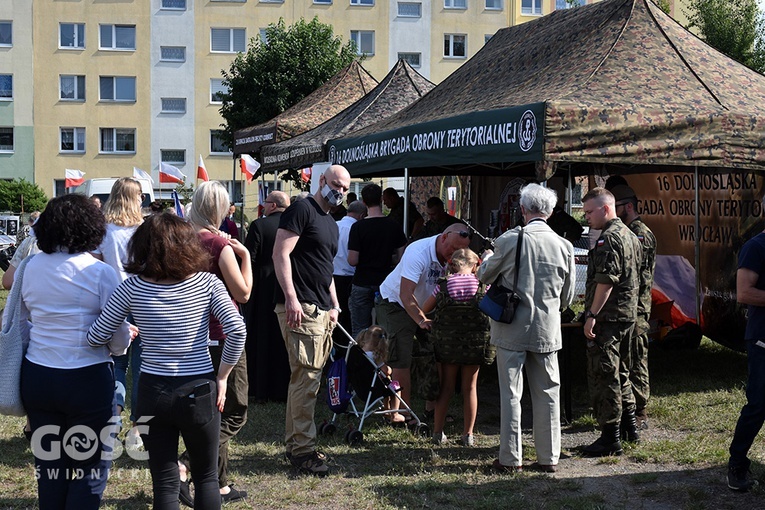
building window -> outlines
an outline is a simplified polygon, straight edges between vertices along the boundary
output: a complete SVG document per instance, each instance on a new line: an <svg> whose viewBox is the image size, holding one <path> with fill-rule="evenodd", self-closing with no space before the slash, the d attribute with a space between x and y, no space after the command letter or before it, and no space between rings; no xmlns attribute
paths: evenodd
<svg viewBox="0 0 765 510"><path fill-rule="evenodd" d="M261 4L262 3L284 3L284 0L259 0Z"/></svg>
<svg viewBox="0 0 765 510"><path fill-rule="evenodd" d="M186 58L186 48L182 46L162 46L161 49L160 61L179 62L185 62Z"/></svg>
<svg viewBox="0 0 765 510"><path fill-rule="evenodd" d="M185 155L186 151L183 149L161 149L161 160L162 162L171 164L175 166L181 166L185 165Z"/></svg>
<svg viewBox="0 0 765 510"><path fill-rule="evenodd" d="M542 0L522 0L521 9L521 13L527 15L542 15Z"/></svg>
<svg viewBox="0 0 765 510"><path fill-rule="evenodd" d="M85 153L85 127L76 127L74 128L60 128L60 152Z"/></svg>
<svg viewBox="0 0 765 510"><path fill-rule="evenodd" d="M0 152L14 152L14 127L0 127Z"/></svg>
<svg viewBox="0 0 765 510"><path fill-rule="evenodd" d="M374 55L374 31L351 31L351 39L356 44L357 54L362 55Z"/></svg>
<svg viewBox="0 0 765 510"><path fill-rule="evenodd" d="M350 4L353 5L373 6L374 4L374 0L350 0Z"/></svg>
<svg viewBox="0 0 765 510"><path fill-rule="evenodd" d="M466 35L458 34L445 34L444 39L444 57L461 58L466 58Z"/></svg>
<svg viewBox="0 0 765 510"><path fill-rule="evenodd" d="M448 9L466 9L467 7L467 0L444 0L444 7Z"/></svg>
<svg viewBox="0 0 765 510"><path fill-rule="evenodd" d="M261 43L263 44L267 44L268 42L267 29L265 28L260 28L259 31L259 38Z"/></svg>
<svg viewBox="0 0 765 510"><path fill-rule="evenodd" d="M85 75L60 75L60 100L85 101Z"/></svg>
<svg viewBox="0 0 765 510"><path fill-rule="evenodd" d="M85 49L85 24L61 23L59 26L59 47L62 48Z"/></svg>
<svg viewBox="0 0 765 510"><path fill-rule="evenodd" d="M100 128L100 153L135 153L136 149L135 140L135 129L105 128Z"/></svg>
<svg viewBox="0 0 765 510"><path fill-rule="evenodd" d="M493 34L485 34L484 39L485 37L484 44L485 44L489 42L489 41L493 36Z"/></svg>
<svg viewBox="0 0 765 510"><path fill-rule="evenodd" d="M502 0L485 0L485 9L490 10L501 10L502 8Z"/></svg>
<svg viewBox="0 0 765 510"><path fill-rule="evenodd" d="M223 100L221 94L228 94L228 89L223 83L223 79L211 79L210 92L210 102L214 104L221 104Z"/></svg>
<svg viewBox="0 0 765 510"><path fill-rule="evenodd" d="M161 98L161 113L186 113L186 98Z"/></svg>
<svg viewBox="0 0 765 510"><path fill-rule="evenodd" d="M210 154L224 154L228 155L232 153L224 138L225 134L223 130L210 130Z"/></svg>
<svg viewBox="0 0 765 510"><path fill-rule="evenodd" d="M13 99L13 74L0 74L0 101L9 101Z"/></svg>
<svg viewBox="0 0 765 510"><path fill-rule="evenodd" d="M135 25L100 25L100 41L99 48L109 50L136 50L136 29Z"/></svg>
<svg viewBox="0 0 765 510"><path fill-rule="evenodd" d="M398 53L398 59L402 59L406 61L411 67L415 68L419 68L421 65L421 53Z"/></svg>
<svg viewBox="0 0 765 510"><path fill-rule="evenodd" d="M186 10L186 0L161 0L161 8L163 9L182 10Z"/></svg>
<svg viewBox="0 0 765 510"><path fill-rule="evenodd" d="M0 21L0 47L8 47L12 46L12 21Z"/></svg>
<svg viewBox="0 0 765 510"><path fill-rule="evenodd" d="M332 4L332 0L313 0L313 3L316 4L330 5Z"/></svg>
<svg viewBox="0 0 765 510"><path fill-rule="evenodd" d="M397 7L397 13L399 17L409 17L420 18L422 9L420 2L398 2Z"/></svg>
<svg viewBox="0 0 765 510"><path fill-rule="evenodd" d="M100 88L100 101L136 101L136 77L119 77L101 76L99 80Z"/></svg>
<svg viewBox="0 0 765 510"><path fill-rule="evenodd" d="M216 52L236 53L246 51L246 30L242 28L211 28L211 51Z"/></svg>
<svg viewBox="0 0 765 510"><path fill-rule="evenodd" d="M570 2L566 0L556 0L555 3L555 8L556 10L560 10L569 9L579 4L579 2Z"/></svg>

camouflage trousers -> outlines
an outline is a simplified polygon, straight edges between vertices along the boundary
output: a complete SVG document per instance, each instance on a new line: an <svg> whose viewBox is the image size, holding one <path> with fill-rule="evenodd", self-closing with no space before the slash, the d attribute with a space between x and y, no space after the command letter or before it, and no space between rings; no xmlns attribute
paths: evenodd
<svg viewBox="0 0 765 510"><path fill-rule="evenodd" d="M594 327L595 339L587 341L587 369L589 392L595 418L600 426L616 424L620 422L622 411L635 411L635 400L629 378L629 371L631 355L631 341L635 323L604 322L596 322Z"/></svg>
<svg viewBox="0 0 765 510"><path fill-rule="evenodd" d="M650 393L648 362L648 357L649 341L647 333L633 335L631 343L631 354L629 376L635 401L637 412L641 411L646 408Z"/></svg>

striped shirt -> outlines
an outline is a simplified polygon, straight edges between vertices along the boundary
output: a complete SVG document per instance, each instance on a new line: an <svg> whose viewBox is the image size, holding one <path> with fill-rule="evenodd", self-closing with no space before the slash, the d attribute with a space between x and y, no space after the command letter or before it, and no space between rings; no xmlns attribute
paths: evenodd
<svg viewBox="0 0 765 510"><path fill-rule="evenodd" d="M131 312L140 331L142 348L141 371L159 376L184 376L205 374L214 371L208 348L208 332L210 315L215 316L221 323L227 339L223 347L222 362L233 365L238 361L244 347L246 330L243 320L233 304L223 283L212 273L201 272L175 284L159 284L146 281L137 276L129 278L117 287L99 317L88 332L88 341L93 346L105 344L127 315Z"/></svg>
<svg viewBox="0 0 765 510"><path fill-rule="evenodd" d="M474 274L467 274L455 273L448 276L447 281L447 290L450 297L456 301L461 302L470 301L476 294L480 283ZM434 298L440 291L440 286L436 286L433 293Z"/></svg>

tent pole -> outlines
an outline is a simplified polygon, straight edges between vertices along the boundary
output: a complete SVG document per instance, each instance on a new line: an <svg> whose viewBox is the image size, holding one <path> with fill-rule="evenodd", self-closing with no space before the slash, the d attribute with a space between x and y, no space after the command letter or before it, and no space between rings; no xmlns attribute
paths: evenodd
<svg viewBox="0 0 765 510"><path fill-rule="evenodd" d="M694 263L695 267L695 277L696 293L695 297L697 325L701 326L701 293L700 270L700 227L699 204L700 195L699 184L699 177L698 164L694 164L694 181L695 205L694 209L695 221Z"/></svg>
<svg viewBox="0 0 765 510"><path fill-rule="evenodd" d="M472 223L472 176L468 176L468 181L467 198L468 200L466 212L468 222Z"/></svg>
<svg viewBox="0 0 765 510"><path fill-rule="evenodd" d="M572 207L572 200L573 194L572 190L573 186L573 179L571 166L569 163L568 168L568 173L566 195L566 204L565 209L567 214L571 215Z"/></svg>
<svg viewBox="0 0 765 510"><path fill-rule="evenodd" d="M409 239L408 225L409 213L408 206L410 199L410 190L409 175L408 168L404 168L404 176L405 180L404 185L404 193L403 216L403 229L406 237Z"/></svg>

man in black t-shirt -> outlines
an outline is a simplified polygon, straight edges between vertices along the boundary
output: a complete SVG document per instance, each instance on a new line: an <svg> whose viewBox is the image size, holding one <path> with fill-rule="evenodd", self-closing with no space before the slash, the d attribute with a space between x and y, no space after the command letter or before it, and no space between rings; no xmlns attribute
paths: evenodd
<svg viewBox="0 0 765 510"><path fill-rule="evenodd" d="M276 311L289 357L291 376L287 397L285 442L287 459L302 473L325 476L328 472L325 456L316 451L316 427L314 421L315 406L323 367L327 360L332 347L332 332L340 311L333 281L333 260L337 251L338 226L329 214L330 207L341 203L350 185L350 174L341 165L332 165L321 175L317 193L293 204L282 214L274 248L274 269L282 292L277 294Z"/></svg>
<svg viewBox="0 0 765 510"><path fill-rule="evenodd" d="M352 333L355 339L360 331L372 325L372 313L375 295L379 290L379 286L391 271L402 255L406 242L406 238L400 225L382 214L382 188L375 184L370 184L361 189L362 200L368 209L367 217L352 226L349 234L348 249L348 263L356 267L349 300L349 308L351 316Z"/></svg>

